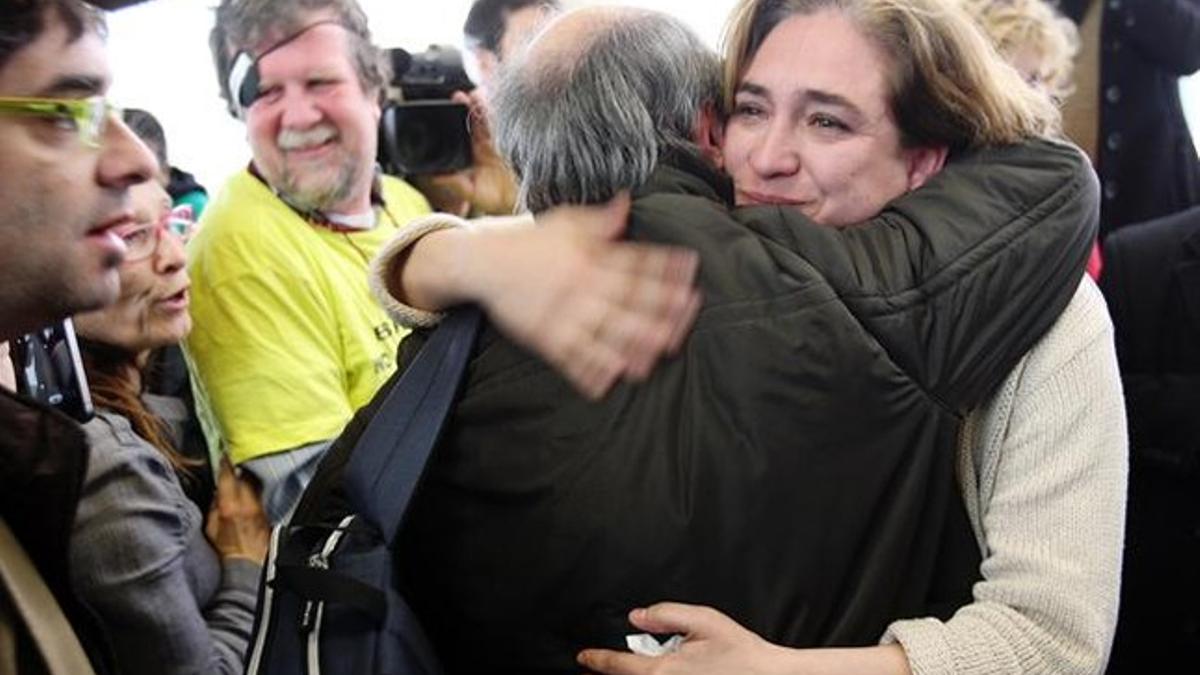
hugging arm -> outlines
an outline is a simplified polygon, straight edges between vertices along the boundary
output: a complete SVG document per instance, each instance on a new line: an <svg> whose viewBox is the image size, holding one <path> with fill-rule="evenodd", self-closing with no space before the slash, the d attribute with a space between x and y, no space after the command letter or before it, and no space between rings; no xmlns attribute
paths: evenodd
<svg viewBox="0 0 1200 675"><path fill-rule="evenodd" d="M960 453L959 470L965 501L982 548L981 579L972 588L973 602L959 609L948 621L926 618L900 620L890 625L885 639L902 643L917 673L1053 672L1083 675L1102 672L1112 643L1117 617L1125 516L1128 445L1120 382L1105 302L1090 280L1085 280L1063 316L1013 372L985 408L972 415L964 435L969 452Z"/></svg>
<svg viewBox="0 0 1200 675"><path fill-rule="evenodd" d="M838 229L816 225L794 210L766 206L739 210L739 217L749 226L764 231L809 261L829 281L858 319L900 365L938 399L957 411L978 406L1061 314L1076 291L1097 230L1098 196L1094 175L1086 158L1074 146L1033 140L1019 145L980 151L956 159L926 185L894 201L878 217L859 225Z"/></svg>
<svg viewBox="0 0 1200 675"><path fill-rule="evenodd" d="M803 256L825 276L855 314L901 366L940 399L959 411L978 405L1053 322L1074 293L1097 230L1097 187L1088 160L1074 146L1033 140L1017 146L982 151L955 160L925 186L894 202L881 214L863 225L840 229L818 226L795 210L770 207L738 210L740 220ZM543 228L436 232L414 245L387 251L374 265L375 284L380 298L436 310L464 301L478 301L506 332L547 359L582 389L598 396L622 374L644 376L656 359L677 346L698 310L699 298L692 288L697 260L678 249L617 242L623 205L606 209L560 208L542 216ZM603 375L588 382L565 369L581 361Z"/></svg>
<svg viewBox="0 0 1200 675"><path fill-rule="evenodd" d="M416 222L383 249L372 263L371 282L376 296L396 321L407 326L430 326L441 316L424 310L439 310L464 302L478 302L496 325L511 338L541 355L585 395L598 397L621 377L644 378L658 358L677 348L701 305L694 284L698 260L694 253L674 247L616 241L625 226L629 205L628 198L620 197L604 207L564 207L538 218L537 225L527 216L471 224L441 213Z"/></svg>

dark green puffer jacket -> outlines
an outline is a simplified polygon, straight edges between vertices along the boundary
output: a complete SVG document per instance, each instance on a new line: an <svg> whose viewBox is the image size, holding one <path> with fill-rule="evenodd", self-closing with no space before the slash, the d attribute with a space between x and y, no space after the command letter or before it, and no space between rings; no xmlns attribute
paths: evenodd
<svg viewBox="0 0 1200 675"><path fill-rule="evenodd" d="M793 212L769 207L730 212L728 183L693 159L667 161L634 197L630 237L687 246L700 252L704 307L681 353L642 384L620 386L598 404L582 400L549 366L485 327L446 436L434 455L401 537L402 582L450 672L578 672L573 655L587 645L624 649L627 610L665 599L714 605L770 640L796 646L873 644L891 619L947 612L968 601L980 560L954 483L954 457L962 412L980 403L1055 320L1076 289L1096 227L1096 186L1086 159L1073 147L1040 142L962 157L922 189L903 197L867 225L835 231L812 224ZM352 423L323 466L311 491L329 490L379 396ZM297 518L312 518L319 505L306 497ZM420 337L402 346L402 362L410 361Z"/></svg>

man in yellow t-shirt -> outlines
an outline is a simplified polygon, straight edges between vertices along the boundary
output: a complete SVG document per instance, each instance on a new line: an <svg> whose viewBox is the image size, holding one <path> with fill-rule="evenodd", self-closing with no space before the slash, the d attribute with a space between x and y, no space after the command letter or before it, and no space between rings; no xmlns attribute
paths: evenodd
<svg viewBox="0 0 1200 675"><path fill-rule="evenodd" d="M273 523L282 520L296 503L329 442L337 436L358 407L366 403L395 370L395 350L403 334L374 302L365 279L368 262L382 243L411 218L429 211L425 199L398 179L378 176L374 165L382 90L387 80L385 61L371 44L365 14L351 1L330 2L314 9L311 2L284 0L269 4L221 0L211 41L223 93L232 111L245 121L253 156L251 167L233 176L207 208L190 250L194 329L187 343L202 421L225 453L263 482L264 504Z"/></svg>

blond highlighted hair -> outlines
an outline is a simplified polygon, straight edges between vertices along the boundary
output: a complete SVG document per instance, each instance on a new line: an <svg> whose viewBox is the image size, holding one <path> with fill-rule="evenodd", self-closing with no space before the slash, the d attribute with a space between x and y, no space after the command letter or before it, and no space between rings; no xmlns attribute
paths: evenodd
<svg viewBox="0 0 1200 675"><path fill-rule="evenodd" d="M1074 59L1080 48L1080 38L1075 24L1060 14L1045 0L961 0L968 11L982 27L1002 56L1012 61L1024 50L1031 51L1039 61L1038 73L1027 74L1033 76L1031 83L1044 87L1049 95L1058 102L1064 101L1073 91Z"/></svg>
<svg viewBox="0 0 1200 675"><path fill-rule="evenodd" d="M974 148L1010 144L1031 138L1059 136L1062 116L1049 97L1028 86L1014 68L1008 65L957 0L741 0L730 18L723 41L725 60L725 101L728 108L741 79L767 36L775 27L792 16L834 11L844 14L879 50L889 66L890 107L906 147L947 147L953 152ZM803 54L797 54L796 67L804 67Z"/></svg>

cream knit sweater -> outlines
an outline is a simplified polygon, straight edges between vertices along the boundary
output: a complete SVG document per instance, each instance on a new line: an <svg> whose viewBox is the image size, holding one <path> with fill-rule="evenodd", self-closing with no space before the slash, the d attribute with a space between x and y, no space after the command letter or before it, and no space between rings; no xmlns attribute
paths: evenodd
<svg viewBox="0 0 1200 675"><path fill-rule="evenodd" d="M982 553L981 580L973 588L974 600L945 622L930 618L917 618L891 623L881 642L900 642L916 675L1004 673L1102 673L1115 631L1123 539L1127 469L1127 440L1124 409L1110 321L1103 298L1093 282L1085 277L1071 302L1049 332L1029 351L987 404L968 418L959 454L958 474L961 492ZM387 292L386 278L392 262L425 233L447 228L479 226L442 213L419 219L382 248L371 265L371 288L396 322L410 327L435 325L442 316L401 304ZM527 215L493 220L489 226L519 226L532 224Z"/></svg>
<svg viewBox="0 0 1200 675"><path fill-rule="evenodd" d="M893 622L883 640L903 644L915 675L995 673L1101 673L1105 667L1116 624L1122 554L1127 476L1127 440L1125 415L1111 328L1104 299L1086 276L1070 304L1049 332L1026 355L987 404L969 418L959 456L959 483L982 555L981 580L973 588L974 602L960 609L948 622L925 618Z"/></svg>

